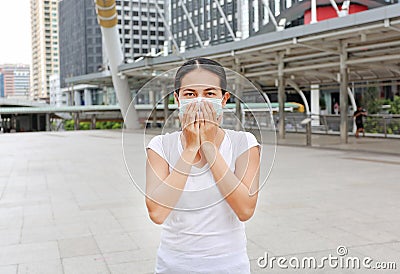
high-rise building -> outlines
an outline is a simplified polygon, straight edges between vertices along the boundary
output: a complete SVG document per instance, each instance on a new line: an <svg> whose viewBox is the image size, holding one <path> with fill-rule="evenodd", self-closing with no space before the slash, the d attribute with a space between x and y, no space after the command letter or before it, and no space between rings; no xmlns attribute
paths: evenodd
<svg viewBox="0 0 400 274"><path fill-rule="evenodd" d="M31 24L32 46L32 64L31 97L34 99L42 99L49 100L49 96L50 76L59 72L58 18L58 4L59 0L31 0Z"/></svg>
<svg viewBox="0 0 400 274"><path fill-rule="evenodd" d="M89 74L97 71L103 66L103 52L101 31L98 23L95 8L94 0L64 0L59 3L59 15L60 69L60 83L62 87L66 87L65 79L71 77Z"/></svg>
<svg viewBox="0 0 400 274"><path fill-rule="evenodd" d="M103 46L101 31L97 18L94 2L93 0L64 0L59 3L60 79L61 90L68 91L68 86L65 80L72 77L80 76L108 69L108 59ZM164 4L164 0L116 0L116 6L118 17L118 29L120 36L124 58L128 62L140 56L149 54L154 55L158 54L164 49L165 31L164 23L158 12L157 7L163 14ZM103 88L87 85L82 85L78 86L74 86L74 98L75 104L100 104L105 103L102 96L103 92Z"/></svg>
<svg viewBox="0 0 400 274"><path fill-rule="evenodd" d="M169 25L173 34L173 38L180 48L193 48L202 46L213 45L236 40L246 38L248 30L246 18L242 16L248 14L245 12L241 12L242 8L242 1L224 0L215 1L211 0L196 0L190 1L172 0L168 0L168 9L167 16Z"/></svg>
<svg viewBox="0 0 400 274"><path fill-rule="evenodd" d="M1 72L0 75L0 97L4 97L4 76Z"/></svg>
<svg viewBox="0 0 400 274"><path fill-rule="evenodd" d="M116 0L116 7L118 15L118 28L120 35L125 59L132 59L137 56L149 54L156 54L163 50L165 35L165 28L164 23L159 15L157 8L157 5L161 13L163 13L165 0Z"/></svg>
<svg viewBox="0 0 400 274"><path fill-rule="evenodd" d="M30 69L29 65L19 64L15 65L11 64L7 64L3 65L0 65L0 74L2 75L3 81L0 80L3 84L0 83L0 91L2 85L3 87L2 91L3 97L13 97L17 98L17 97L21 98L23 97L28 98L30 89Z"/></svg>

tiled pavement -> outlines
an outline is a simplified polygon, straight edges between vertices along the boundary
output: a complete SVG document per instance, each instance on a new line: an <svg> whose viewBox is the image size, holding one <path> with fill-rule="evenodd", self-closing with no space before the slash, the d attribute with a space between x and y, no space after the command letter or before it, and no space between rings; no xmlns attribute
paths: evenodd
<svg viewBox="0 0 400 274"><path fill-rule="evenodd" d="M0 274L17 273L74 273L153 273L160 228L148 219L144 202L144 198L131 181L122 156L121 131L77 131L70 132L7 134L0 135ZM382 271L378 273L396 273L400 267L400 168L400 157L395 155L341 150L329 150L279 145L275 164L271 176L261 191L255 215L246 224L248 240L248 252L254 273L363 273L367 270L349 270L328 268L317 270L283 270L276 267L263 269L257 266L257 258L264 255L293 257L337 255L336 249L340 244L347 247L349 256L370 257L377 261L397 261L397 271ZM143 137L137 133L125 134L128 141L126 153L143 150ZM144 153L136 153L129 164L136 165L139 171L144 162ZM144 179L144 172L137 172L134 177ZM393 143L392 151L398 151L400 147Z"/></svg>

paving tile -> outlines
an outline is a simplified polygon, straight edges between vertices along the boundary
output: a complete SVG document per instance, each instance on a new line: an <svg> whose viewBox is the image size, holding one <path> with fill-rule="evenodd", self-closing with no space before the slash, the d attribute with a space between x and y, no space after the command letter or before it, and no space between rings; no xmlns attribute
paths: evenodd
<svg viewBox="0 0 400 274"><path fill-rule="evenodd" d="M63 258L62 263L65 274L106 274L110 273L108 268L102 255L100 254L94 254L96 255L82 256L67 258Z"/></svg>
<svg viewBox="0 0 400 274"><path fill-rule="evenodd" d="M4 266L0 266L0 273L5 274L17 274L18 265L8 265Z"/></svg>
<svg viewBox="0 0 400 274"><path fill-rule="evenodd" d="M0 249L1 247L1 246L17 244L19 243L20 239L21 230L17 228L16 229L12 229L0 230Z"/></svg>
<svg viewBox="0 0 400 274"><path fill-rule="evenodd" d="M56 259L60 258L58 249L57 242L53 241L36 243L27 244L23 244L4 246L0 248L0 265L4 265L24 263L42 261Z"/></svg>
<svg viewBox="0 0 400 274"><path fill-rule="evenodd" d="M155 264L153 261L145 260L147 261L142 261L139 263L130 263L114 264L109 266L110 269L112 274L127 274L134 273L153 274L154 272Z"/></svg>
<svg viewBox="0 0 400 274"><path fill-rule="evenodd" d="M47 260L49 261L45 261L32 263L19 264L18 267L18 274L63 274L61 260Z"/></svg>
<svg viewBox="0 0 400 274"><path fill-rule="evenodd" d="M116 232L118 233L110 233L98 234L94 235L94 237L102 253L121 251L125 251L134 250L138 249L138 247L135 243L130 237L129 234L121 232Z"/></svg>
<svg viewBox="0 0 400 274"><path fill-rule="evenodd" d="M59 251L60 253L61 258L73 257L87 255L91 255L100 253L100 251L98 247L96 242L92 236L85 236L87 237L83 237L64 239L58 240Z"/></svg>
<svg viewBox="0 0 400 274"><path fill-rule="evenodd" d="M103 253L103 257L104 257L106 262L108 265L115 264L120 264L125 263L134 262L138 263L142 261L152 260L155 261L157 253L157 249L155 248L147 248L145 249L138 249L126 251L116 252L107 253Z"/></svg>

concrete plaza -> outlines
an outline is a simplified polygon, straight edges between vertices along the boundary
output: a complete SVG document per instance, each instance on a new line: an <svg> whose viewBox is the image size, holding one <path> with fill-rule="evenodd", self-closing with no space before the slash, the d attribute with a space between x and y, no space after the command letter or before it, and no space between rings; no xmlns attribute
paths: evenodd
<svg viewBox="0 0 400 274"><path fill-rule="evenodd" d="M151 222L147 215L143 196L133 184L125 167L121 143L121 131L104 131L43 132L0 135L1 164L0 169L0 274L25 273L73 274L78 273L153 273L157 246L159 242L160 228ZM275 164L271 176L261 191L255 215L246 224L248 240L248 252L254 273L365 273L367 269L334 269L327 266L323 269L288 270L257 267L257 259L267 252L269 256L297 257L312 256L319 258L330 255L337 256L337 246L346 246L349 256L371 257L374 262L397 262L397 270L384 270L377 273L398 273L400 266L400 152L400 141L390 141L390 149L384 140L379 142L385 150L381 154L376 140L370 142L377 148L371 151L352 149L353 137L348 148L335 149L313 148L282 145L278 146ZM131 133L131 144L139 150L143 150L143 138L141 133ZM136 160L143 164L145 159L139 155ZM144 172L137 174L144 180ZM370 269L368 273L378 272Z"/></svg>

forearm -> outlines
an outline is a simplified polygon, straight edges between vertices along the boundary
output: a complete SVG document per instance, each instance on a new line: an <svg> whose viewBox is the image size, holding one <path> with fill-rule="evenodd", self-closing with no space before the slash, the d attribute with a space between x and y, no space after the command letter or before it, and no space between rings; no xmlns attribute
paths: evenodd
<svg viewBox="0 0 400 274"><path fill-rule="evenodd" d="M152 176L152 183L155 187L148 189L148 198L146 201L148 205L150 215L155 222L162 223L167 217L178 201L186 184L196 153L190 149L186 149L182 152L181 156L169 175L164 179L159 178L156 176Z"/></svg>
<svg viewBox="0 0 400 274"><path fill-rule="evenodd" d="M251 192L247 186L234 174L225 161L218 149L211 143L206 143L202 145L202 150L208 163L210 164L212 173L215 181L221 193L240 220L247 220L253 213L255 206L257 197L257 193L250 195Z"/></svg>

